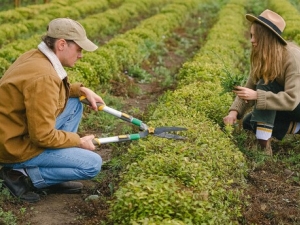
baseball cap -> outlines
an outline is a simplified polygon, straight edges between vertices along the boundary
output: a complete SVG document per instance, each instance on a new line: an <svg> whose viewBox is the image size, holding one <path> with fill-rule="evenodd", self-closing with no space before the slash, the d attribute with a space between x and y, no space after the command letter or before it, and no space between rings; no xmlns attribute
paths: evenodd
<svg viewBox="0 0 300 225"><path fill-rule="evenodd" d="M47 32L47 36L54 38L59 38L73 41L77 44L83 49L87 51L95 51L98 47L98 46L88 39L86 35L86 32L82 25L78 22L69 18L59 18L52 20L48 25Z"/></svg>

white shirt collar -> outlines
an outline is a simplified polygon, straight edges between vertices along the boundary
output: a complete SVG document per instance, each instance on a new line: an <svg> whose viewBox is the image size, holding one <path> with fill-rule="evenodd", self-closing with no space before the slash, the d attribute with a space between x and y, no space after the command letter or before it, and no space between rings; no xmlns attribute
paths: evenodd
<svg viewBox="0 0 300 225"><path fill-rule="evenodd" d="M60 61L54 52L42 41L38 46L38 49L49 59L58 75L62 80L67 76L67 73L63 67Z"/></svg>

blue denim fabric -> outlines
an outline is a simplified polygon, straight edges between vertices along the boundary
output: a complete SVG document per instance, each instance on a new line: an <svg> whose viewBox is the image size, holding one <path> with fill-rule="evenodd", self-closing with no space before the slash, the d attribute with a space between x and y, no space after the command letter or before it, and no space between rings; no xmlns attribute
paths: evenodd
<svg viewBox="0 0 300 225"><path fill-rule="evenodd" d="M100 171L102 163L102 158L95 152L76 147L55 149L47 149L39 155L31 159L21 163L13 164L9 164L15 169L25 168L33 184L37 188L42 188L67 181L76 180L83 180L90 179L96 176ZM81 120L83 109L82 103L80 102L78 98L69 98L66 108L63 113L58 116L56 122L56 129L73 132L77 132L78 127Z"/></svg>

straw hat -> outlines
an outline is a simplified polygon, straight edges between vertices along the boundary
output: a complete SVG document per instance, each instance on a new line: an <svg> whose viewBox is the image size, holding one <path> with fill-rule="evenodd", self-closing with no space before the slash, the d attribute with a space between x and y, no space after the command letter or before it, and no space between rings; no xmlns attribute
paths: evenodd
<svg viewBox="0 0 300 225"><path fill-rule="evenodd" d="M257 17L250 14L246 14L246 19L250 21L250 22L254 22L256 21L262 24L271 30L274 34L278 36L281 41L285 44L287 44L287 43L283 38L281 35L285 28L286 24L286 23L282 17L276 13L268 9L267 9L264 11Z"/></svg>

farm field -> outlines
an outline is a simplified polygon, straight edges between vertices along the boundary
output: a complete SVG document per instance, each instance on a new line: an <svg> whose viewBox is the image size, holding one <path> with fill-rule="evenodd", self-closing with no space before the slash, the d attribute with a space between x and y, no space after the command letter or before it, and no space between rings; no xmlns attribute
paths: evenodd
<svg viewBox="0 0 300 225"><path fill-rule="evenodd" d="M41 225L77 224L84 225L100 224L105 225L122 224L143 225L240 224L245 225L266 224L300 224L300 135L289 135L282 141L275 140L272 147L275 154L271 159L258 151L253 135L242 130L240 123L233 127L224 127L222 119L226 114L233 99L231 88L236 83L243 84L249 71L249 25L244 16L247 12L258 15L266 8L276 11L286 19L287 27L283 36L300 44L300 4L295 0L184 0L51 0L46 5L41 1L23 1L22 7L14 9L10 1L0 0L0 45L0 77L20 54L38 45L49 21L57 17L69 17L82 23L88 35L100 48L92 53L84 52L84 57L71 69L67 69L70 81L79 81L93 89L102 96L108 106L129 114L154 127L163 126L182 126L189 129L179 133L187 140L172 140L151 136L135 141L101 145L95 151L102 156L104 163L100 174L92 181L83 181L84 191L76 195L54 194L43 194L39 203L27 204L11 197L5 188L0 188L0 224ZM99 138L139 132L136 127L102 112L95 113L86 108L79 130L80 134L93 134Z"/></svg>

